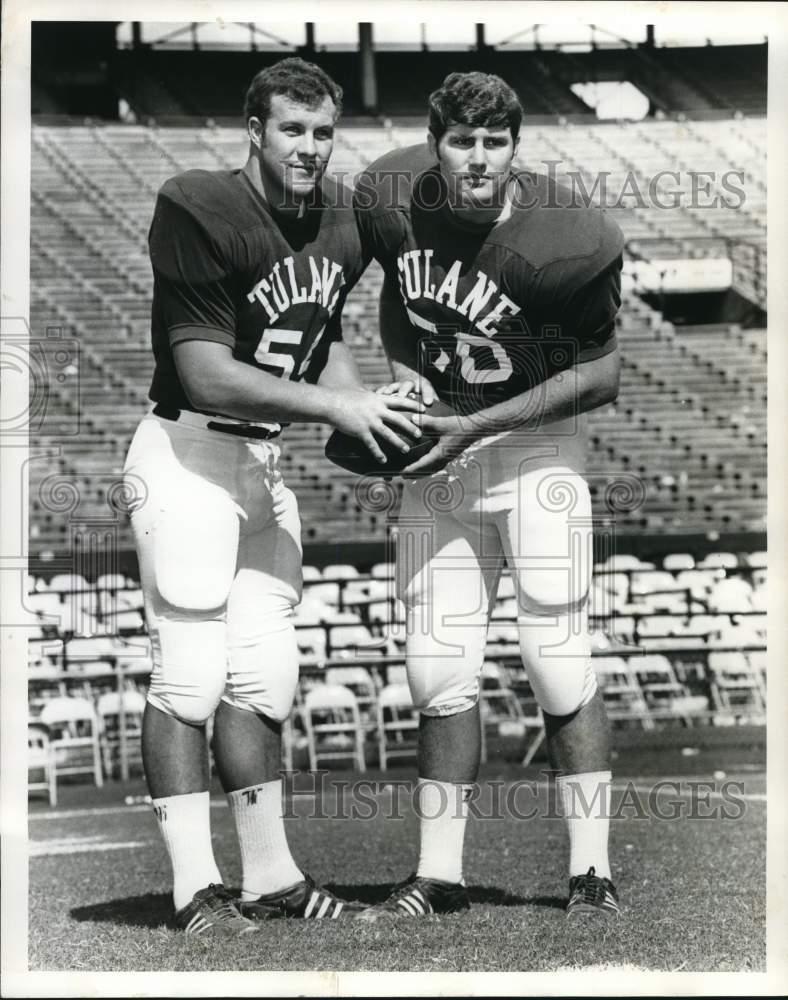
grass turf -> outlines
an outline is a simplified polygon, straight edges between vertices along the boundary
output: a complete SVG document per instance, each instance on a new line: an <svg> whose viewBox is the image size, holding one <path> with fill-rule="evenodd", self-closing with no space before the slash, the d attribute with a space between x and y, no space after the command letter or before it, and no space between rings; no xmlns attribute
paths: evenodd
<svg viewBox="0 0 788 1000"><path fill-rule="evenodd" d="M739 818L658 820L628 808L611 821L611 851L624 911L620 919L567 920L564 912L566 843L562 819L471 819L466 836L466 874L473 906L467 914L370 924L353 921L268 921L259 935L228 942L186 938L170 928L169 864L149 808L118 806L51 817L45 810L31 815L29 963L31 970L159 971L248 970L540 971L613 964L653 970L720 971L765 969L765 802L754 799ZM286 822L294 857L316 877L342 895L374 903L384 898L391 885L412 870L416 849L417 819L403 803L402 818L334 819L341 811L331 790L324 799L323 818L314 817L314 800L298 797L293 805L300 817ZM229 886L240 883L239 861L231 817L219 800L212 812L216 856ZM745 792L763 790L761 777L745 777ZM546 793L541 789L538 800L544 813ZM384 796L382 814L392 808ZM735 858L735 880L728 872Z"/></svg>

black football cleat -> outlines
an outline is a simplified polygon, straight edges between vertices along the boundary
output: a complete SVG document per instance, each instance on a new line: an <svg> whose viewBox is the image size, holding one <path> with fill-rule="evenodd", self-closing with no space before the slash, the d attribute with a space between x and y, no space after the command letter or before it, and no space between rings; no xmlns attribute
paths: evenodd
<svg viewBox="0 0 788 1000"><path fill-rule="evenodd" d="M600 913L606 915L618 915L620 911L617 893L614 885L610 879L596 876L593 865L585 875L574 876L570 879L569 890L570 897L566 908L567 916Z"/></svg>
<svg viewBox="0 0 788 1000"><path fill-rule="evenodd" d="M197 892L190 903L175 914L175 924L187 934L197 936L217 936L232 937L254 933L259 929L252 921L242 916L237 907L236 901L222 884L210 884L204 889Z"/></svg>
<svg viewBox="0 0 788 1000"><path fill-rule="evenodd" d="M387 899L382 903L371 907L363 913L360 919L373 921L380 917L422 916L444 914L468 910L470 906L467 888L463 883L455 883L414 875L395 887Z"/></svg>
<svg viewBox="0 0 788 1000"><path fill-rule="evenodd" d="M258 899L241 903L240 908L243 916L255 920L262 920L278 918L322 919L336 919L340 917L351 917L362 912L366 907L360 903L341 899L326 889L317 886L309 875L304 874L304 880L284 890L266 895L261 895Z"/></svg>

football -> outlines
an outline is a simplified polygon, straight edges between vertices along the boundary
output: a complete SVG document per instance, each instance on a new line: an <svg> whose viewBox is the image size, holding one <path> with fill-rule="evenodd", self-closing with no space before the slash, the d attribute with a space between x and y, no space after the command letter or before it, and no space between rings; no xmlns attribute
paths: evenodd
<svg viewBox="0 0 788 1000"><path fill-rule="evenodd" d="M413 441L408 451L404 452L389 442L378 439L378 443L388 460L385 464L380 464L361 440L335 429L325 445L325 454L328 459L341 468L359 475L376 475L386 477L398 474L403 468L418 460L430 451L437 441L437 437L426 435L417 440Z"/></svg>

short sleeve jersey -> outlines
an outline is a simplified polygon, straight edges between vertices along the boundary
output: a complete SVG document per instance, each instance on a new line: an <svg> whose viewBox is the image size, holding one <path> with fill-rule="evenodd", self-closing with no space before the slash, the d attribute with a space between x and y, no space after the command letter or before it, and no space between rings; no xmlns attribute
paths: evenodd
<svg viewBox="0 0 788 1000"><path fill-rule="evenodd" d="M315 381L325 365L330 341L341 339L341 312L347 294L364 269L360 240L348 192L325 177L318 197L301 219L289 220L273 212L242 171L191 170L167 180L159 192L149 236L149 248L154 277L152 332L155 370L149 395L152 400L180 408L191 408L174 363L173 348L184 340L205 340L227 345L235 359L284 379Z"/></svg>
<svg viewBox="0 0 788 1000"><path fill-rule="evenodd" d="M565 369L615 350L615 318L619 308L623 237L618 225L601 210L571 204L566 192L549 178L526 171L513 171L509 189L510 213L484 229L464 227L446 206L446 186L426 144L391 152L372 164L358 181L354 201L363 243L397 285L409 321L420 338L420 371L431 380L441 399L466 414L519 395Z"/></svg>

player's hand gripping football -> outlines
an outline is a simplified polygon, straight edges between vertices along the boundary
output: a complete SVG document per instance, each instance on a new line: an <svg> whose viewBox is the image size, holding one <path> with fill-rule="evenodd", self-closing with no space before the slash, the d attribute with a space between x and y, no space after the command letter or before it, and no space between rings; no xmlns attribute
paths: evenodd
<svg viewBox="0 0 788 1000"><path fill-rule="evenodd" d="M422 415L416 418L423 432L437 439L432 449L413 463L403 468L400 474L405 477L412 475L425 475L438 472L459 455L479 437L469 430L468 422L456 415L446 416L433 416L428 413Z"/></svg>
<svg viewBox="0 0 788 1000"><path fill-rule="evenodd" d="M429 408L438 398L437 394L429 380L422 376L417 375L387 384L378 388L376 392L383 395L397 395L401 397L418 397Z"/></svg>
<svg viewBox="0 0 788 1000"><path fill-rule="evenodd" d="M387 460L377 438L405 452L409 451L413 439L421 438L421 432L410 416L425 413L425 407L420 400L398 393L386 395L364 389L354 389L336 393L336 399L331 418L331 422L339 431L360 438L378 462L385 464Z"/></svg>

